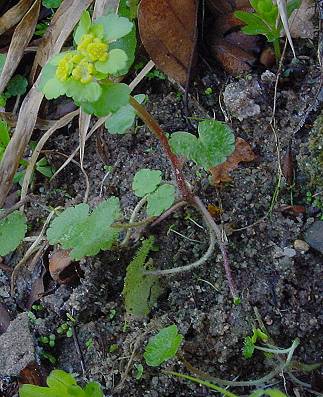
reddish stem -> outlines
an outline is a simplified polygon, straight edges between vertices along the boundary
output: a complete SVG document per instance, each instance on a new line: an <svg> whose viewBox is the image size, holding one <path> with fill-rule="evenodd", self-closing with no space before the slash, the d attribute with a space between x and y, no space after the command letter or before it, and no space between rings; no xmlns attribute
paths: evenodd
<svg viewBox="0 0 323 397"><path fill-rule="evenodd" d="M142 105L137 102L131 95L129 101L131 105L135 109L137 114L147 126L156 136L162 145L166 154L170 161L172 165L176 179L178 187L181 193L184 200L190 201L192 197L192 194L188 188L181 168L181 164L179 158L173 153L168 141L168 140L163 131L157 122Z"/></svg>

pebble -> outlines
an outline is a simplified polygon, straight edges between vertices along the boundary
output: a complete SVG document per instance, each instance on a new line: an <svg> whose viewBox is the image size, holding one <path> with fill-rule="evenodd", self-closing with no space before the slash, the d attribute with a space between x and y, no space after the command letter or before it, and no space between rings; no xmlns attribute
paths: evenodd
<svg viewBox="0 0 323 397"><path fill-rule="evenodd" d="M307 230L304 237L305 241L313 248L323 254L323 221L315 221Z"/></svg>
<svg viewBox="0 0 323 397"><path fill-rule="evenodd" d="M284 256L286 256L290 258L294 257L295 255L296 257L296 252L293 248L285 247L283 251Z"/></svg>
<svg viewBox="0 0 323 397"><path fill-rule="evenodd" d="M299 251L303 253L308 251L310 247L305 241L296 239L294 242L294 247L296 251Z"/></svg>

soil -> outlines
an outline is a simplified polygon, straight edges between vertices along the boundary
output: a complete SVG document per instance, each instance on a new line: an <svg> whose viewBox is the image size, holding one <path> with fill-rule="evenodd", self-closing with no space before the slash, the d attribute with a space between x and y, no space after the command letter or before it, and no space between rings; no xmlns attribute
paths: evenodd
<svg viewBox="0 0 323 397"><path fill-rule="evenodd" d="M38 301L44 309L33 311L38 320L30 320L30 331L34 339L38 363L40 359L40 335L56 334L56 346L52 349L44 348L57 359L55 367L79 374L80 380L93 379L101 383L106 395L143 396L207 396L212 394L207 388L163 374L162 369L189 373L178 357L157 368L144 365L143 352L148 339L164 326L174 323L185 338L180 352L192 366L212 377L234 380L254 380L266 375L277 365L277 360L258 351L249 361L242 356L243 340L257 324L257 310L276 346L289 347L295 338L301 338L293 358L297 362L309 364L322 362L320 327L321 298L319 281L323 257L321 253L305 245L304 252L294 248L294 240L304 240L304 233L320 216L319 210L306 202L306 191L317 192L302 164L310 164L313 159L307 148L314 121L319 115L319 98L320 70L317 62L315 45L305 41L297 50L304 55L301 74L293 71L279 83L277 94L276 121L276 137L270 125L273 106L275 75L258 69L247 76L235 78L226 76L217 68L210 70L202 65L191 89L190 112L195 118L212 117L229 122L235 134L250 144L256 156L252 163L243 163L231 173L232 182L216 187L212 186L207 173L190 163L185 165L185 175L204 203L219 207L224 212L215 220L220 224L227 239L230 263L242 304L233 305L223 267L222 258L218 247L207 263L191 272L163 278L164 292L147 319L126 321L121 293L126 269L140 243L134 240L128 249L103 252L94 257L81 260L79 269L80 281L73 284L59 285L45 277L46 295ZM138 121L136 128L126 135L111 135L101 131L100 135L107 149L104 156L98 149L96 136L86 144L85 168L90 180L89 204L94 207L104 198L114 195L120 197L125 219L129 218L138 200L130 189L134 173L142 167L162 170L165 181L174 180L171 168L156 138ZM155 266L162 269L187 264L202 256L208 246L208 233L193 223L204 224L194 209L184 207L147 233L154 233L160 250L152 254ZM83 201L85 182L79 167L70 163L52 183L38 176L34 184L35 202L26 208L29 224L33 225L33 234L37 234L48 214L48 207L69 206ZM181 93L178 87L166 80L153 80L141 83L135 92L148 94L147 108L167 133L188 129ZM18 277L16 295L10 296L10 274L0 269L0 300L10 313L12 319L25 310L33 280L39 276L26 268ZM288 374L279 374L269 383L292 396L310 396L313 392L320 393L320 370L308 372L297 370L295 374L307 387L291 379ZM283 177L279 185L278 159L284 156L291 140L295 164L295 183L292 189L293 203L305 207L305 213L281 211L283 206L291 204L291 191ZM73 122L68 128L60 130L47 144L46 149L70 154L78 144L77 124ZM243 112L243 101L250 106L251 99L258 106L255 112L237 117L235 105L221 96L230 83L240 86L243 81L239 111ZM74 339L57 334L57 328L66 321L66 312L75 318L75 328L82 359ZM14 377L3 377L0 383L0 395L15 395ZM22 250L3 258L3 263L13 268L23 254ZM49 247L36 267L39 273L42 264L47 265L49 255L55 248ZM57 169L62 163L62 157L51 153L47 158ZM140 380L135 380L136 364L142 364L145 370ZM251 387L229 388L241 395L249 394ZM45 372L53 367L43 356L42 367ZM279 187L278 199L270 212L273 195ZM258 88L246 97L246 87L252 88L256 84ZM107 179L105 165L113 165ZM210 86L213 94L207 96L204 92ZM85 347L88 340L94 341L91 347ZM292 60L288 52L286 64ZM131 357L128 373L124 375Z"/></svg>

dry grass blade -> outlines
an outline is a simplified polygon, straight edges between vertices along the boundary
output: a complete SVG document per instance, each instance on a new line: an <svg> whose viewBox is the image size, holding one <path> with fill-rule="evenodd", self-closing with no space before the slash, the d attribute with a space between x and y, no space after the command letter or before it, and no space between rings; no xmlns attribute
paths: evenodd
<svg viewBox="0 0 323 397"><path fill-rule="evenodd" d="M54 15L48 28L39 45L34 61L31 74L31 80L34 81L38 66L43 67L51 56L59 52L65 41L74 27L78 22L82 13L94 0L64 0Z"/></svg>
<svg viewBox="0 0 323 397"><path fill-rule="evenodd" d="M28 192L28 189L33 172L39 155L42 149L47 141L54 132L68 124L73 118L79 114L79 110L76 110L62 117L61 119L57 120L55 124L44 134L38 142L36 147L34 150L25 173L22 188L21 195L21 199L25 198Z"/></svg>
<svg viewBox="0 0 323 397"><path fill-rule="evenodd" d="M4 65L0 79L0 93L2 93L16 69L24 53L24 51L33 35L38 19L41 4L41 0L36 0L32 6L16 28L12 38L6 59L5 65Z"/></svg>
<svg viewBox="0 0 323 397"><path fill-rule="evenodd" d="M40 104L43 98L43 94L38 91L36 82L23 101L19 114L16 129L5 152L0 165L0 206L1 208L11 187L14 176L18 166L19 161L23 154L29 141L35 125ZM47 41L42 47L47 57L59 52L63 44L71 32L78 21L82 13L92 2L92 0L65 0L57 11L53 20L55 23L50 26L47 32ZM48 61L43 56L41 60Z"/></svg>
<svg viewBox="0 0 323 397"><path fill-rule="evenodd" d="M87 134L90 124L91 119L91 115L84 113L81 108L80 112L79 121L79 126L80 158L80 162L82 173L84 174L86 182L86 189L84 197L84 202L86 202L88 197L89 191L89 179L87 174L84 168L84 155L86 139Z"/></svg>
<svg viewBox="0 0 323 397"><path fill-rule="evenodd" d="M96 0L95 3L93 15L93 20L103 15L104 15L105 11L108 10L111 12L113 11L117 11L119 4L119 0Z"/></svg>
<svg viewBox="0 0 323 397"><path fill-rule="evenodd" d="M292 38L290 33L288 20L287 9L286 0L276 0L280 17L281 20L284 28L285 33L291 48L292 49L294 58L296 58L296 55L295 50L293 44Z"/></svg>
<svg viewBox="0 0 323 397"><path fill-rule="evenodd" d="M0 18L0 35L2 34L18 23L28 10L33 2L33 0L21 0L20 2L10 9L2 16Z"/></svg>
<svg viewBox="0 0 323 397"><path fill-rule="evenodd" d="M12 128L16 127L17 123L17 116L14 114L10 112L0 112L0 118L3 119L7 123L10 128ZM39 118L38 117L35 126L35 128L42 130L47 130L53 126L56 122L56 120L47 120Z"/></svg>

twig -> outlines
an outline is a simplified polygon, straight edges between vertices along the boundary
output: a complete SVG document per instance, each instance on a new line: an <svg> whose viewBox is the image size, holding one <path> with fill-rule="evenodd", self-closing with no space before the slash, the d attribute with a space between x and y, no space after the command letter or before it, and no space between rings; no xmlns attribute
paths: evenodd
<svg viewBox="0 0 323 397"><path fill-rule="evenodd" d="M147 201L147 196L145 196L139 201L134 209L129 221L130 224L134 222L138 214ZM129 241L131 234L131 229L132 228L128 229L126 235L124 239L121 243L120 246L123 247L127 245Z"/></svg>
<svg viewBox="0 0 323 397"><path fill-rule="evenodd" d="M32 198L31 196L27 196L25 197L13 205L11 208L0 211L0 220L4 219L5 218L13 212L17 210L28 202L32 200Z"/></svg>
<svg viewBox="0 0 323 397"><path fill-rule="evenodd" d="M182 200L175 204L167 210L155 220L151 223L150 227L152 228L156 226L163 221L168 217L174 212L178 209L186 205L187 203L186 201Z"/></svg>
<svg viewBox="0 0 323 397"><path fill-rule="evenodd" d="M79 357L82 371L84 376L86 375L86 371L85 367L83 354L81 349L75 327L72 323L70 326L70 327L72 331L73 340L74 342L75 348Z"/></svg>

